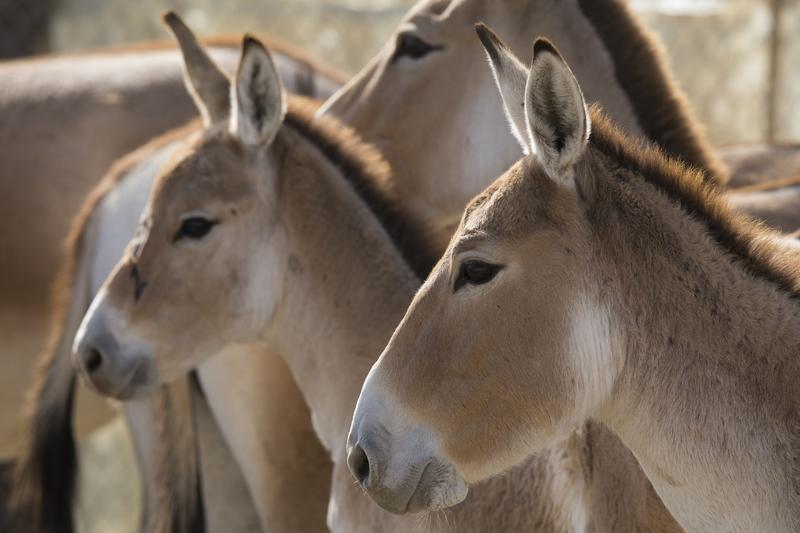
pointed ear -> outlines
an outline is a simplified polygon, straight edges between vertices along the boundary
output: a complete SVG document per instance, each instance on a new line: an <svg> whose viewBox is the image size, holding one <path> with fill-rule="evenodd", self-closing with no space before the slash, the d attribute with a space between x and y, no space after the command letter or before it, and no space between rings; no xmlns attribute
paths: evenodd
<svg viewBox="0 0 800 533"><path fill-rule="evenodd" d="M247 145L268 144L273 140L281 125L286 112L286 100L281 81L270 55L261 42L251 36L247 35L244 40L242 55L237 71L233 95L233 107L231 115L231 132Z"/></svg>
<svg viewBox="0 0 800 533"><path fill-rule="evenodd" d="M211 59L200 45L191 31L174 12L169 12L163 15L163 20L170 28L179 44L183 57L183 67L185 84L201 114L206 127L218 121L227 119L230 111L230 83L227 77Z"/></svg>
<svg viewBox="0 0 800 533"><path fill-rule="evenodd" d="M484 48L496 83L501 95L506 116L511 128L512 133L521 145L524 153L529 154L532 148L528 137L524 106L525 98L525 87L529 71L498 37L484 23L478 23L475 27L476 32Z"/></svg>
<svg viewBox="0 0 800 533"><path fill-rule="evenodd" d="M572 175L572 167L583 153L589 139L591 124L583 94L579 85L571 70L553 44L548 39L540 38L534 43L534 55L526 87L525 104L528 134L532 143L533 151L553 179L558 180L570 179Z"/></svg>

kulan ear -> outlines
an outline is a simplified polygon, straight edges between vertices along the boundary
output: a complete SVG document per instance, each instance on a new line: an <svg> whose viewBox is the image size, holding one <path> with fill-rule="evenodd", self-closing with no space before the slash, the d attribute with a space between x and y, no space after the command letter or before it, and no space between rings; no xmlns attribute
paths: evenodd
<svg viewBox="0 0 800 533"><path fill-rule="evenodd" d="M525 154L531 153L532 147L528 136L524 105L525 99L525 89L529 71L523 64L497 36L484 23L478 23L475 27L476 32L484 48L496 83L502 98L505 113L513 134L520 144Z"/></svg>
<svg viewBox="0 0 800 533"><path fill-rule="evenodd" d="M286 100L280 78L269 53L260 41L248 35L244 38L242 54L238 68L233 93L233 108L231 114L231 132L247 145L261 145L270 143L278 132L286 112Z"/></svg>
<svg viewBox="0 0 800 533"><path fill-rule="evenodd" d="M207 127L216 122L227 119L230 111L230 83L227 77L211 59L200 45L192 32L174 12L169 12L163 15L163 21L170 28L179 44L183 58L184 81L187 89L193 98L203 118L204 124Z"/></svg>
<svg viewBox="0 0 800 533"><path fill-rule="evenodd" d="M591 125L583 93L573 73L553 44L548 39L540 38L534 43L534 55L525 90L525 107L528 133L534 153L554 180L564 180L573 178L573 166L585 150L590 133Z"/></svg>

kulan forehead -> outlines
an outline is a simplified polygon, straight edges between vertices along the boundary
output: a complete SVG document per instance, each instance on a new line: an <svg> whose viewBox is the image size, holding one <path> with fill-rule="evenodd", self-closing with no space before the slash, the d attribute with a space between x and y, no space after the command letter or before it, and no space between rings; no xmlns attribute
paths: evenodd
<svg viewBox="0 0 800 533"><path fill-rule="evenodd" d="M159 178L157 186L157 196L168 197L173 200L182 196L195 196L203 194L227 195L241 190L244 177L242 170L242 151L238 143L224 132L210 132L196 138L187 143L166 166Z"/></svg>
<svg viewBox="0 0 800 533"><path fill-rule="evenodd" d="M558 187L545 173L539 164L529 156L518 162L481 194L473 200L467 208L462 224L464 233L480 232L498 235L530 230L533 226L551 222L556 219Z"/></svg>

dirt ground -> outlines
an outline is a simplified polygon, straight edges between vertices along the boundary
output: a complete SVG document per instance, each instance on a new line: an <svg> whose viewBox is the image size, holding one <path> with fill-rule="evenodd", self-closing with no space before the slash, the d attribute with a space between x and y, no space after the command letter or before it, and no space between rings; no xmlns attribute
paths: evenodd
<svg viewBox="0 0 800 533"><path fill-rule="evenodd" d="M49 317L47 310L40 308L0 307L0 458L9 458L16 455L20 441L20 430L25 398L32 379L34 364L37 356L44 347L47 337ZM79 386L78 405L75 421L78 434L84 435L111 419L113 412L106 401L90 392L84 386Z"/></svg>

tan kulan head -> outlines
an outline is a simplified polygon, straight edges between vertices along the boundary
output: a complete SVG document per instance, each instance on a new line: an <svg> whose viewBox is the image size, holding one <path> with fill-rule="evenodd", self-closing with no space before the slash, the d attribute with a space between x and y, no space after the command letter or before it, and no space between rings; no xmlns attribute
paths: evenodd
<svg viewBox="0 0 800 533"><path fill-rule="evenodd" d="M638 316L619 302L679 301L687 291L654 281L639 294L643 268L661 268L668 279L682 279L688 247L716 241L722 244L695 253L725 257L738 253L751 270L773 277L749 257L748 225L731 215L701 173L668 158L661 151L624 135L596 109L589 109L576 78L556 48L546 38L535 41L531 68L525 67L487 27L478 24L477 33L488 57L511 131L526 155L468 205L447 250L419 292L363 386L348 438L349 465L356 478L380 505L395 512L433 510L456 504L466 496L466 486L510 468L554 440L570 434L588 417L603 411L615 395L631 342L630 331L637 332L636 343L649 334L636 329ZM654 329L654 344L673 340Z"/></svg>
<svg viewBox="0 0 800 533"><path fill-rule="evenodd" d="M501 112L497 114L498 96L479 41L474 38L474 24L481 21L495 29L509 47L528 61L530 43L541 34L556 42L581 84L588 102L599 102L607 114L627 133L652 139L670 154L705 170L712 179L723 175L673 79L655 38L638 20L625 0L495 0L421 0L409 11L385 46L366 67L320 109L343 120L376 146L391 163L400 198L416 217L426 221L437 231L443 248L456 226L466 203L518 159L519 147L508 133L508 124Z"/></svg>
<svg viewBox="0 0 800 533"><path fill-rule="evenodd" d="M571 334L591 283L588 233L573 183L575 165L585 152L590 130L590 120L580 88L566 63L548 40L536 41L531 69L526 69L485 26L477 28L492 66L514 136L529 155L470 203L446 252L413 301L411 307L367 379L356 409L349 441L351 469L380 504L392 511L423 510L414 505L420 492L440 491L441 499L423 498L429 509L453 505L466 495L465 481L473 483L514 464L534 449L575 428L563 420L576 420L581 386L568 353Z"/></svg>
<svg viewBox="0 0 800 533"><path fill-rule="evenodd" d="M178 39L184 57L186 82L204 118L204 130L192 136L162 171L155 184L136 233L125 254L96 296L75 338L74 360L83 377L102 393L124 399L149 392L154 386L178 377L227 344L254 340L269 320L280 293L280 277L285 265L276 196L281 181L271 146L286 114L286 97L269 53L258 40L246 35L233 85L209 58L186 26L172 13L164 18Z"/></svg>

